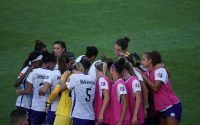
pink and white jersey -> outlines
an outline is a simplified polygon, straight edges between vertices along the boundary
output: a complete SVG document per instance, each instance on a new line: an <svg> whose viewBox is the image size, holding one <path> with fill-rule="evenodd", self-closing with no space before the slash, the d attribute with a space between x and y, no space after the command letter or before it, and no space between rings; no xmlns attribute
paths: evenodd
<svg viewBox="0 0 200 125"><path fill-rule="evenodd" d="M109 94L110 96L111 86L112 86L110 80L105 76L101 76L103 77L99 78L99 80L97 80L95 91L94 105L95 119L97 123L98 119L103 103L104 98L103 95L103 91L104 89L109 90ZM103 123L110 123L110 100L104 112L103 117Z"/></svg>
<svg viewBox="0 0 200 125"><path fill-rule="evenodd" d="M114 125L116 125L120 118L122 110L123 105L122 104L120 96L124 94L127 94L127 92L124 81L122 79L118 79L112 86L111 93L111 113L112 117L111 118L111 123L109 124ZM123 125L130 125L130 121L131 117L130 116L130 111L128 107L127 109L123 123Z"/></svg>
<svg viewBox="0 0 200 125"><path fill-rule="evenodd" d="M142 92L140 83L135 76L131 76L130 78L125 81L128 94L129 103L130 113L132 117L134 112L135 106L135 96L134 96L136 92L140 91L141 93L141 90ZM136 124L143 124L144 122L144 112L143 101L141 101L139 109L137 116L137 121L139 122ZM142 97L141 98L142 100Z"/></svg>
<svg viewBox="0 0 200 125"><path fill-rule="evenodd" d="M31 95L29 94L27 95L19 95L16 102L16 106L21 107L28 109L32 108L31 107ZM28 75L23 79L22 83L23 82L21 85L21 89L23 90L26 89L27 86L26 79ZM28 66L27 66L19 73L21 74L17 77L19 78L23 76L28 69Z"/></svg>
<svg viewBox="0 0 200 125"><path fill-rule="evenodd" d="M177 103L181 101L179 99L176 95L172 90L169 79L168 80L168 75L165 68L157 68L159 69L155 69L151 72L147 71L147 75L148 74L151 81L155 82L155 80L159 80L162 81L162 84L160 88L157 92L153 92L155 104L155 107L156 111L160 111L167 108L168 107Z"/></svg>

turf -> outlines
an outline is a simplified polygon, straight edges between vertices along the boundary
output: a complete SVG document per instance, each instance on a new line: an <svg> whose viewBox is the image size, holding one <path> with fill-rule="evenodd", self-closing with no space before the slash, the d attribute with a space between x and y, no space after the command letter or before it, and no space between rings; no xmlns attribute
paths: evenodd
<svg viewBox="0 0 200 125"><path fill-rule="evenodd" d="M16 97L13 83L21 69L22 64L29 52L33 50L34 39L43 39L47 44L50 51L52 50L52 43L56 40L65 40L69 50L74 52L77 55L83 54L87 45L93 45L97 46L101 54L106 54L114 59L113 47L115 40L122 37L127 36L131 39L129 47L130 52L136 51L141 55L146 51L156 49L160 51L163 56L164 63L169 67L172 75L171 79L173 88L182 101L183 109L182 125L197 125L200 121L198 117L200 114L200 99L198 96L200 93L199 89L200 61L200 35L200 0L143 0L56 0L49 0L45 1L37 0L32 1L22 0L1 0L0 3L0 51L0 76L1 80L0 89L0 124L5 125L9 124L9 112L15 108L15 103Z"/></svg>

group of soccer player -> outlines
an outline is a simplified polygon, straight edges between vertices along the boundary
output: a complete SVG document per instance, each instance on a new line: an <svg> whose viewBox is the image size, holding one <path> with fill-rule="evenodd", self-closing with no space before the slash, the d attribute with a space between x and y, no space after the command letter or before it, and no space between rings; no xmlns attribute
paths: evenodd
<svg viewBox="0 0 200 125"><path fill-rule="evenodd" d="M114 44L114 53L118 60L114 61L106 56L101 56L101 59L97 60L98 50L95 46L87 46L85 54L77 57L71 52L67 48L64 41L55 41L53 44L53 52L48 52L46 45L41 40L36 40L35 47L23 64L22 69L14 84L15 87L21 86L21 88L16 90L18 97L16 103L17 109L27 111L28 115L28 125L39 125L106 125L178 125L181 119L182 108L180 100L172 90L170 83L170 72L163 63L159 51L151 51L143 53L141 60L137 53L130 53L126 50L128 49L129 38L125 37L116 40Z"/></svg>

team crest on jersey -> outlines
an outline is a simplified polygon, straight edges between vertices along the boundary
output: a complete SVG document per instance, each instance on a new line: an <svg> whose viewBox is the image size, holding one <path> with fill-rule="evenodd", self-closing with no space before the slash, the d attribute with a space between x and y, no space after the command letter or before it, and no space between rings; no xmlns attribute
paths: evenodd
<svg viewBox="0 0 200 125"><path fill-rule="evenodd" d="M120 87L120 91L125 91L125 88L124 87Z"/></svg>
<svg viewBox="0 0 200 125"><path fill-rule="evenodd" d="M140 86L140 84L138 83L134 85L136 86L135 87L139 88Z"/></svg>
<svg viewBox="0 0 200 125"><path fill-rule="evenodd" d="M107 84L105 82L101 82L101 86L105 86Z"/></svg>
<svg viewBox="0 0 200 125"><path fill-rule="evenodd" d="M162 77L162 73L158 73L158 77L162 78L160 77Z"/></svg>

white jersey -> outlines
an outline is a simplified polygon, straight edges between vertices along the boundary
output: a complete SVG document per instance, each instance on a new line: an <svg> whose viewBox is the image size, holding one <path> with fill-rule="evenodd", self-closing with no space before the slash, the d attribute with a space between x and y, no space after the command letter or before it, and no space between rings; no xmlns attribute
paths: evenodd
<svg viewBox="0 0 200 125"><path fill-rule="evenodd" d="M32 104L31 109L36 111L45 112L45 103L49 95L49 92L45 93L45 95L39 95L39 91L40 87L42 87L43 86L45 82L47 82L51 84L51 79L52 81L51 74L51 70L40 68L36 68L38 69L34 69L29 75L28 74L27 81L32 84L33 88L33 93Z"/></svg>
<svg viewBox="0 0 200 125"><path fill-rule="evenodd" d="M54 68L54 70L58 70L59 68L58 64L56 64Z"/></svg>
<svg viewBox="0 0 200 125"><path fill-rule="evenodd" d="M82 58L83 57L86 55L80 55L82 56L77 57L75 61L76 62L80 62L80 61Z"/></svg>
<svg viewBox="0 0 200 125"><path fill-rule="evenodd" d="M78 118L82 119L93 120L95 119L94 114L93 104L95 93L95 80L92 76L83 74L72 74L68 81L66 83L68 89L72 90L72 105L71 114L71 118Z"/></svg>
<svg viewBox="0 0 200 125"><path fill-rule="evenodd" d="M28 109L32 108L31 107L31 95L30 94L28 95L19 95L16 102L16 106L21 107ZM26 75L22 82L21 86L21 90L24 90L27 86L26 80L27 76ZM27 66L19 73L21 74L17 77L19 78L23 75L24 75L27 70L28 70L28 66Z"/></svg>
<svg viewBox="0 0 200 125"><path fill-rule="evenodd" d="M61 74L59 70L53 70L51 73L52 79L50 91L51 93L53 91L57 84L58 83L60 82ZM50 111L56 111L57 109L58 104L60 99L60 96L57 96L53 102L51 104Z"/></svg>
<svg viewBox="0 0 200 125"><path fill-rule="evenodd" d="M101 62L101 60L98 60L94 62L90 67L88 73L88 75L92 75L95 79L96 81L97 79L96 70L95 65L97 62Z"/></svg>
<svg viewBox="0 0 200 125"><path fill-rule="evenodd" d="M133 67L134 72L139 81L143 81L143 79L140 73Z"/></svg>

